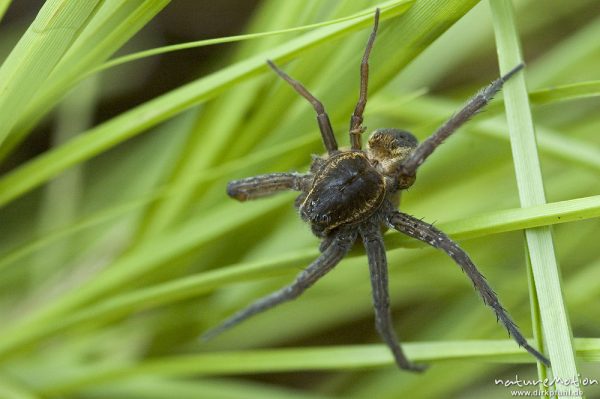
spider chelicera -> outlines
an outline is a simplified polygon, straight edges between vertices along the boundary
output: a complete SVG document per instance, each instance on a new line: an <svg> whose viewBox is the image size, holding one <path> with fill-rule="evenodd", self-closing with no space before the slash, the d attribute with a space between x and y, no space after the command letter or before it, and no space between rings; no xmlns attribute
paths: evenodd
<svg viewBox="0 0 600 399"><path fill-rule="evenodd" d="M314 107L327 155L323 157L314 156L309 173L273 173L232 181L227 186L228 195L242 202L267 196L286 190L293 190L301 192L295 204L303 220L309 223L314 234L322 240L320 247L321 255L296 277L293 283L257 301L232 316L202 336L208 339L254 315L282 303L296 298L338 264L360 237L367 252L372 288L376 327L381 337L392 351L396 364L402 369L421 372L425 367L410 362L403 353L392 325L388 287L388 272L382 230L389 227L445 252L457 263L471 280L486 305L491 308L516 342L543 363L549 366L549 360L530 346L499 301L497 296L464 250L441 231L420 219L398 211L400 192L414 184L417 169L437 147L471 117L483 108L501 88L506 81L524 66L519 65L475 95L466 105L446 122L432 135L419 145L412 133L392 128L377 129L371 134L366 151L361 150L361 135L365 130L362 124L367 99L368 61L378 28L379 10L375 14L374 26L367 43L360 67L360 88L359 99L350 121L350 150L339 150L328 116L322 104L301 84L290 77L269 60L268 65Z"/></svg>

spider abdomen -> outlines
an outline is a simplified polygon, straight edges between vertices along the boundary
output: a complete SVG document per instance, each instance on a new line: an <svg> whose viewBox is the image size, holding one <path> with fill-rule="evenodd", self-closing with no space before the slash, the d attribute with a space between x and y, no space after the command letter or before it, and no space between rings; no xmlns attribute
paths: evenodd
<svg viewBox="0 0 600 399"><path fill-rule="evenodd" d="M300 207L300 213L303 219L309 222L317 235L324 235L337 227L361 222L379 208L385 196L385 185L383 177L371 164L363 151L349 151L337 154L326 160L324 164L316 173L310 190Z"/></svg>

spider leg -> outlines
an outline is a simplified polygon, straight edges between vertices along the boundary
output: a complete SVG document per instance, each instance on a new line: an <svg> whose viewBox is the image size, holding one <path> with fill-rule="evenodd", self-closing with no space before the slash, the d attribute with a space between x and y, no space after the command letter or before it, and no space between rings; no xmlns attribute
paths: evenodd
<svg viewBox="0 0 600 399"><path fill-rule="evenodd" d="M498 91L502 88L503 84L511 77L523 68L524 64L519 64L505 75L497 79L470 99L465 106L447 121L433 134L419 145L404 162L400 165L400 176L414 177L417 169L440 144L473 116L484 108Z"/></svg>
<svg viewBox="0 0 600 399"><path fill-rule="evenodd" d="M329 154L331 154L337 151L338 147L329 118L322 103L316 98L299 82L292 78L274 64L271 60L267 60L268 65L282 78L288 83L301 95L311 103L317 114L317 120L325 147Z"/></svg>
<svg viewBox="0 0 600 399"><path fill-rule="evenodd" d="M372 225L368 227L363 227L360 231L368 257L369 266L372 288L376 327L379 334L384 341L392 351L396 364L402 369L419 372L424 370L426 366L414 364L409 361L405 355L400 345L392 324L388 286L388 276L386 254L382 237L379 226Z"/></svg>
<svg viewBox="0 0 600 399"><path fill-rule="evenodd" d="M320 244L319 249L320 252L324 252L331 244L333 242L334 242L336 236L334 235L328 235L323 238Z"/></svg>
<svg viewBox="0 0 600 399"><path fill-rule="evenodd" d="M515 341L541 362L550 368L550 362L546 357L530 346L508 314L501 304L496 294L488 284L464 250L463 250L445 234L431 225L421 220L400 212L393 212L388 219L390 227L410 236L426 243L445 252L456 262L472 281L476 289L482 298L485 304L492 308L496 315L498 320L500 320Z"/></svg>
<svg viewBox="0 0 600 399"><path fill-rule="evenodd" d="M319 257L297 276L293 283L277 291L258 300L246 308L234 314L219 325L203 334L202 339L206 340L210 339L256 314L276 306L284 302L292 300L296 298L338 264L351 248L356 238L356 233L342 234L340 233L336 238Z"/></svg>
<svg viewBox="0 0 600 399"><path fill-rule="evenodd" d="M271 195L284 190L292 190L301 191L307 187L311 179L311 174L285 173L271 173L232 181L227 184L227 195L240 201L244 201L254 199Z"/></svg>
<svg viewBox="0 0 600 399"><path fill-rule="evenodd" d="M361 134L365 131L362 125L363 119L363 114L367 101L368 81L369 67L368 62L371 50L375 40L378 27L379 17L379 10L377 7L374 18L374 26L367 43L360 67L360 88L359 99L351 118L350 125L350 136L351 148L354 150L361 150Z"/></svg>

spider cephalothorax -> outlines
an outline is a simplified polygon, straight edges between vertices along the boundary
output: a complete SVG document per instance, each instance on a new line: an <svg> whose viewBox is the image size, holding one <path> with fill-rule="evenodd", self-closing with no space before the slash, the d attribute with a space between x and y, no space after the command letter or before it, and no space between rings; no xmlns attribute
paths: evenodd
<svg viewBox="0 0 600 399"><path fill-rule="evenodd" d="M371 215L380 208L386 193L385 179L374 167L363 151L345 151L333 155L327 159L315 173L312 181L310 190L300 205L299 210L301 217L310 224L316 235L324 238L338 228L358 223Z"/></svg>
<svg viewBox="0 0 600 399"><path fill-rule="evenodd" d="M367 252L370 273L377 330L392 352L397 365L404 370L421 371L423 367L412 363L405 357L394 331L391 319L386 256L381 230L392 228L444 251L457 263L471 280L486 305L492 309L516 342L543 363L549 366L549 361L526 341L492 290L467 254L444 233L422 220L396 210L399 200L399 193L414 183L417 169L433 151L440 144L468 119L483 108L510 77L521 69L521 64L481 91L432 135L420 144L412 134L396 129L377 129L371 134L366 152L362 150L360 137L364 130L362 122L367 99L368 59L377 31L379 13L377 9L374 24L361 64L361 81L359 99L351 119L349 132L351 148L345 151L339 150L330 122L322 104L300 84L268 60L270 67L313 105L327 153L326 157L314 157L309 173L274 173L233 181L228 184L227 193L232 197L241 201L259 198L285 190L295 190L301 192L295 203L303 220L309 223L314 234L322 239L320 256L296 277L293 283L261 299L235 314L217 327L205 334L205 339L214 336L255 314L297 297L334 267L360 238Z"/></svg>

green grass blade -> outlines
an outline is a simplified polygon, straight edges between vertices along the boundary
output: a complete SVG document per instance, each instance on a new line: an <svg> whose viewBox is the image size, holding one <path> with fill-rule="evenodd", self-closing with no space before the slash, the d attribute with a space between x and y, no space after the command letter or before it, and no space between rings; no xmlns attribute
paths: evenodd
<svg viewBox="0 0 600 399"><path fill-rule="evenodd" d="M108 385L95 386L83 390L83 397L88 397L96 399L112 399L116 398L139 399L237 399L333 399L335 397L322 394L305 392L305 390L285 388L271 384L237 380L232 378L210 379L204 378L191 381L171 378L150 377L152 378L139 378L132 381L115 381Z"/></svg>
<svg viewBox="0 0 600 399"><path fill-rule="evenodd" d="M75 167L50 182L44 189L44 197L41 206L41 216L39 220L39 230L43 236L54 230L74 223L81 208L84 183L84 172L82 167ZM89 79L71 91L57 110L57 120L52 145L59 146L73 137L74 134L91 126L93 118L93 111L96 105L97 92L99 83L97 79ZM65 263L72 248L78 247L77 236L71 236L69 240L64 240L49 248L37 257L37 264L35 269L58 268ZM38 281L44 281L42 276Z"/></svg>
<svg viewBox="0 0 600 399"><path fill-rule="evenodd" d="M13 0L0 0L0 20L2 20L6 11L10 5L12 1Z"/></svg>
<svg viewBox="0 0 600 399"><path fill-rule="evenodd" d="M26 388L22 386L14 381L6 379L4 376L0 375L0 397L4 399L40 399L41 397L35 394Z"/></svg>
<svg viewBox="0 0 600 399"><path fill-rule="evenodd" d="M304 370L343 370L389 366L393 365L393 359L388 348L382 345L364 345L311 348L298 348L211 353L159 359L131 366L96 367L63 381L53 381L46 386L40 388L40 393L47 395L67 394L83 387L138 375L184 376L195 375L230 375L254 373L285 372ZM532 359L522 349L515 346L513 340L488 340L484 341L431 342L405 343L403 347L408 357L420 362L442 361L466 359L485 361L530 363ZM578 347L578 355L585 360L600 360L600 339L578 339L576 343Z"/></svg>
<svg viewBox="0 0 600 399"><path fill-rule="evenodd" d="M552 203L548 203L521 208L495 211L445 223L441 223L443 230L453 235L453 237L460 240L511 231L552 225L556 224L600 217L600 195Z"/></svg>
<svg viewBox="0 0 600 399"><path fill-rule="evenodd" d="M536 90L528 95L533 104L546 104L555 102L572 100L576 99L585 98L596 97L600 96L600 81L591 81L587 82L582 82L544 89Z"/></svg>
<svg viewBox="0 0 600 399"><path fill-rule="evenodd" d="M531 81L528 81L532 89L548 86L557 83L558 79L563 76L573 76L569 71L580 64L585 64L585 60L597 54L600 49L600 43L597 39L600 35L600 17L596 17L564 40L560 41L558 45L533 62L529 67L532 76Z"/></svg>
<svg viewBox="0 0 600 399"><path fill-rule="evenodd" d="M47 81L37 89L36 94L23 110L6 140L0 150L0 160L3 159L15 149L29 133L32 129L64 96L71 88L85 76L87 71L104 61L117 50L144 26L171 1L169 0L150 0L130 1L110 0L102 3L98 11L84 28L80 35L55 68Z"/></svg>
<svg viewBox="0 0 600 399"><path fill-rule="evenodd" d="M544 340L552 365L552 375L566 380L578 375L574 355L570 326L562 294L559 271L553 245L551 230L547 227L540 227L533 229L527 229L525 233L540 310ZM535 139L535 135L525 83L524 74L521 73L505 85L504 94L510 135L520 200L522 206L531 206L545 203L545 195ZM513 67L522 62L519 40L515 25L512 4L507 0L490 0L501 72L505 73ZM556 384L556 389L567 391L571 388L564 384Z"/></svg>
<svg viewBox="0 0 600 399"><path fill-rule="evenodd" d="M129 202L100 211L66 226L54 229L26 243L19 245L3 254L0 260L0 270L11 265L27 256L50 246L64 238L67 238L80 232L106 222L115 220L139 209L157 198L153 196L149 196L141 199ZM157 195L163 194L160 190Z"/></svg>
<svg viewBox="0 0 600 399"><path fill-rule="evenodd" d="M2 143L18 119L22 110L31 100L70 47L98 8L101 1L97 0L88 1L68 0L50 0L45 3L35 20L8 57L0 69L0 135L0 145Z"/></svg>
<svg viewBox="0 0 600 399"><path fill-rule="evenodd" d="M308 24L292 28L282 29L264 32L247 34L202 40L155 48L119 57L111 60L88 72L88 74L93 74L108 69L113 68L119 65L153 56L194 48L219 44L232 43L295 32L300 32L351 20L359 16L372 15L372 10L369 9L346 17L338 18L319 23Z"/></svg>

